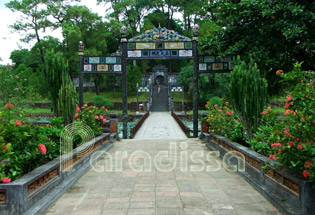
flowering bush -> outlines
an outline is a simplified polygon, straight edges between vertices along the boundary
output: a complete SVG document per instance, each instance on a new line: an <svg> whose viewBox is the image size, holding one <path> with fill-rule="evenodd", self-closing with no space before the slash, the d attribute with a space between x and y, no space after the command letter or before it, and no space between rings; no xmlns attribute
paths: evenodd
<svg viewBox="0 0 315 215"><path fill-rule="evenodd" d="M234 141L236 141L242 144L246 144L246 138L244 134L244 129L241 123L237 119L234 112L230 107L230 105L228 101L224 102L224 99L222 99L224 105L220 106L216 104L212 105L209 101L205 106L208 110L208 114L205 119L209 127L208 133L214 133L222 135Z"/></svg>
<svg viewBox="0 0 315 215"><path fill-rule="evenodd" d="M52 120L50 125L43 127L29 123L24 117L24 113L17 110L11 104L7 104L0 115L0 180L4 183L8 183L13 180L43 164L59 156L59 142L62 125L59 118Z"/></svg>
<svg viewBox="0 0 315 215"><path fill-rule="evenodd" d="M285 83L289 83L295 87L289 87L290 91L286 98L287 102L284 108L284 112L285 120L281 122L275 123L274 129L272 133L276 138L271 146L271 151L270 158L277 160L284 166L294 170L306 179L311 181L315 181L315 117L314 112L315 96L314 77L315 73L311 71L306 72L301 70L301 64L296 63L292 72L284 73L282 70L276 72L280 75Z"/></svg>
<svg viewBox="0 0 315 215"><path fill-rule="evenodd" d="M100 108L93 106L89 106L85 105L81 107L81 108L77 106L75 116L75 121L79 121L89 126L93 131L95 135L102 133L102 126L105 125L106 121L105 115L108 114L108 110L103 106Z"/></svg>

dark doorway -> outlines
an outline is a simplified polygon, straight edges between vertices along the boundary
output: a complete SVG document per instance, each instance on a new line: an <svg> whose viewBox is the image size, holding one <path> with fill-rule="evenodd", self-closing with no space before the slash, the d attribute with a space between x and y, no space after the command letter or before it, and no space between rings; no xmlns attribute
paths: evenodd
<svg viewBox="0 0 315 215"><path fill-rule="evenodd" d="M156 81L156 84L164 85L165 84L164 81L164 77L162 75L158 75L156 78L155 83Z"/></svg>

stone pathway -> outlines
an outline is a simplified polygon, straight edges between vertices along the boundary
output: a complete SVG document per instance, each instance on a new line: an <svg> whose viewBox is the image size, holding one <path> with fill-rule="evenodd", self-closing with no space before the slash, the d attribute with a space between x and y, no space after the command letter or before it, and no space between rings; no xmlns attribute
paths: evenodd
<svg viewBox="0 0 315 215"><path fill-rule="evenodd" d="M143 214L172 215L180 214L212 215L275 215L279 214L271 204L236 173L231 173L224 170L221 160L214 157L215 153L211 153L199 139L184 139L182 140L123 140L115 143L114 147L95 165L67 192L54 204L47 210L46 215L121 215L139 215Z"/></svg>
<svg viewBox="0 0 315 215"><path fill-rule="evenodd" d="M135 139L147 140L158 139L184 139L188 137L182 131L175 120L173 118L170 113L166 112L152 112L148 118L146 119L144 123L136 134L134 138Z"/></svg>

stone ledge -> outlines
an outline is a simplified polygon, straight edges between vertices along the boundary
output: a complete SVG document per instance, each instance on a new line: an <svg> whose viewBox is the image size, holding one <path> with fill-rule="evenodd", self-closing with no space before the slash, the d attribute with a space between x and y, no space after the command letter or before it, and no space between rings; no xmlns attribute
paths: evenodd
<svg viewBox="0 0 315 215"><path fill-rule="evenodd" d="M1 215L8 215L15 214L13 215L30 214L41 214L56 200L61 196L57 196L62 192L65 192L89 169L90 165L89 160L92 154L97 151L108 151L113 145L115 134L103 134L88 143L93 148L82 156L77 155L84 150L79 147L66 154L65 158L74 160L71 171L63 172L60 163L60 157L57 158L39 167L13 182L8 184L0 184L0 194L1 196L0 203L2 198L4 199L0 205L0 211Z"/></svg>
<svg viewBox="0 0 315 215"><path fill-rule="evenodd" d="M201 137L206 143L206 145L209 149L220 152L220 157L223 158L228 151L238 151L245 157L245 172L238 169L238 173L249 183L281 211L285 212L286 214L297 215L311 215L315 214L315 182L307 182L300 179L293 175L292 172L283 169L281 170L275 169L277 162L266 157L248 148L221 136L209 133L202 133ZM240 163L239 159L235 159L231 162L234 166ZM270 169L267 172L263 167L267 165ZM270 162L270 165L266 162Z"/></svg>

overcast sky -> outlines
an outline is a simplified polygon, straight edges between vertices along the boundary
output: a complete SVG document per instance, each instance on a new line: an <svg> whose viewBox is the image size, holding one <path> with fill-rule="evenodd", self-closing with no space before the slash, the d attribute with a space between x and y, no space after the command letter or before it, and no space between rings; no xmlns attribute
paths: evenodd
<svg viewBox="0 0 315 215"><path fill-rule="evenodd" d="M0 64L10 64L12 63L9 58L12 51L21 48L25 48L29 49L33 46L35 41L29 44L19 41L23 37L18 33L12 33L12 30L8 26L13 24L19 17L19 15L17 12L13 13L9 9L5 7L5 3L11 2L8 0L0 0L0 57L2 60ZM97 13L103 17L106 9L103 3L97 7L96 0L81 0L81 3L77 4L85 5L90 8L92 12ZM62 39L61 32L56 32L47 31L47 34Z"/></svg>

